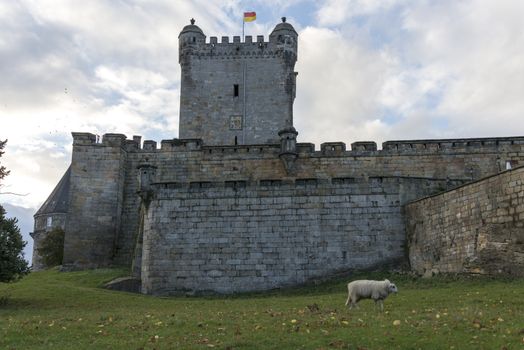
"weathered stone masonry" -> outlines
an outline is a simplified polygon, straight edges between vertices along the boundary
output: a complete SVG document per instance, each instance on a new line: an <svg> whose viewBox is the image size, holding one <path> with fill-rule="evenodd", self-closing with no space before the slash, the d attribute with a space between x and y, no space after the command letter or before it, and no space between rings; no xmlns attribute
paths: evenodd
<svg viewBox="0 0 524 350"><path fill-rule="evenodd" d="M88 133L73 133L73 154L71 166L70 195L64 247L64 263L72 263L85 267L106 266L114 262L116 244L118 240L121 227L122 205L124 193L124 186L125 166L127 153L123 147L125 139L125 135L113 134L106 134L102 143L96 143L96 136Z"/></svg>
<svg viewBox="0 0 524 350"><path fill-rule="evenodd" d="M445 193L411 203L406 207L407 217L407 229L411 266L416 272L429 274L441 272L454 273L469 272L489 274L509 274L524 277L524 166L461 187Z"/></svg>
<svg viewBox="0 0 524 350"><path fill-rule="evenodd" d="M404 229L401 221L398 190L401 179L392 178L381 181L342 183L319 183L315 181L285 184L249 185L237 182L227 182L223 184L210 184L203 188L174 184L156 184L155 197L149 206L144 233L144 259L146 268L142 270L143 292L165 295L180 290L212 290L225 293L239 291L260 290L295 284L351 267L360 268L401 259L404 254ZM421 180L422 187L426 186L425 180Z"/></svg>

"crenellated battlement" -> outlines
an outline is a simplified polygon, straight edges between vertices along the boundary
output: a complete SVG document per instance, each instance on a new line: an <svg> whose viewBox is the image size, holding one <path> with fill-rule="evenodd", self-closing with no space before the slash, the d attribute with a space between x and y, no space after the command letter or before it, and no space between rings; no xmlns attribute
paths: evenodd
<svg viewBox="0 0 524 350"><path fill-rule="evenodd" d="M72 132L73 141L73 145L76 146L80 145L84 146L91 145L95 145L117 147L125 147L129 143L139 143L141 140L127 140L126 135L122 134L110 133L106 133L101 137L98 135L92 133L76 132Z"/></svg>
<svg viewBox="0 0 524 350"><path fill-rule="evenodd" d="M473 149L492 148L501 146L524 145L524 137L499 137L497 138L474 138L452 139L441 139L419 140L387 141L382 144L382 149L386 151L396 151L400 152L414 150L425 150L436 151L441 150L462 148Z"/></svg>
<svg viewBox="0 0 524 350"><path fill-rule="evenodd" d="M209 42L202 42L190 43L186 45L182 45L180 54L181 60L185 56L191 56L198 59L245 59L266 57L286 57L290 55L296 56L297 52L297 44L295 39L287 38L280 41L276 40L264 41L264 36L258 35L254 41L252 36L246 36L244 42L241 42L241 38L237 36L232 37L232 42L230 37L222 36L220 43L217 37L210 37Z"/></svg>
<svg viewBox="0 0 524 350"><path fill-rule="evenodd" d="M353 142L348 150L345 142L325 142L320 145L320 150L316 150L314 143L297 143L297 153L303 156L324 157L340 157L401 155L425 155L447 153L475 153L490 152L502 149L512 149L516 152L524 152L524 136L517 137L471 138L386 141L382 143L382 149L377 149L377 143L370 141ZM279 144L227 145L211 146L205 145L201 139L174 139L162 140L159 148L157 142L152 140L142 140L141 136L135 136L128 140L124 134L105 134L101 137L91 133L83 133L73 132L73 144L85 146L91 145L98 146L123 147L127 152L193 152L197 151L209 154L260 154L264 153L271 154L277 154L280 148Z"/></svg>

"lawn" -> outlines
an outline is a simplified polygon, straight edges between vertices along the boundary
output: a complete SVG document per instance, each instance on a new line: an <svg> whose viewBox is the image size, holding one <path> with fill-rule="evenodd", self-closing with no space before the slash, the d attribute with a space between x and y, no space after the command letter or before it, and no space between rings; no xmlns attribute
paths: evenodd
<svg viewBox="0 0 524 350"><path fill-rule="evenodd" d="M290 349L524 349L524 280L489 279L485 277L441 277L430 279L416 279L406 275L391 275L376 273L366 276L378 279L387 276L398 285L399 293L386 299L384 312L380 313L371 301L362 301L360 309L348 311L345 307L345 280L332 281L321 285L256 294L246 294L233 296L160 298L105 290L98 286L115 277L122 275L123 271L106 269L79 272L61 273L55 270L33 273L15 284L0 284L0 297L11 294L7 305L0 306L0 349Z"/></svg>

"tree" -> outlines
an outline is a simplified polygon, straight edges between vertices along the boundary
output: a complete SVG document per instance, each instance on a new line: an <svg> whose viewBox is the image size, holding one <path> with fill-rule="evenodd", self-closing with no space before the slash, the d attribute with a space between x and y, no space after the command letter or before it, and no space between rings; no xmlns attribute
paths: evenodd
<svg viewBox="0 0 524 350"><path fill-rule="evenodd" d="M0 164L0 180L2 179L9 174L9 172L5 167ZM3 141L0 141L0 158L6 152L2 150L4 148L7 141L7 140Z"/></svg>
<svg viewBox="0 0 524 350"><path fill-rule="evenodd" d="M17 226L17 219L13 218L9 219L5 218L5 209L0 205L0 282L8 282L16 280L29 272L28 262L24 260L22 252L27 243L23 241L20 230Z"/></svg>
<svg viewBox="0 0 524 350"><path fill-rule="evenodd" d="M47 267L51 267L61 265L63 261L64 241L65 233L63 229L57 227L47 233L46 237L43 240L41 246L38 251L42 258L43 263Z"/></svg>
<svg viewBox="0 0 524 350"><path fill-rule="evenodd" d="M27 243L23 241L22 236L18 227L16 218L7 219L5 216L6 213L4 208L0 205L0 282L10 282L18 279L29 272L28 262L23 259L23 249ZM0 165L0 180L9 174L9 172L4 166ZM0 141L0 158L4 153L3 149L7 141L8 140Z"/></svg>

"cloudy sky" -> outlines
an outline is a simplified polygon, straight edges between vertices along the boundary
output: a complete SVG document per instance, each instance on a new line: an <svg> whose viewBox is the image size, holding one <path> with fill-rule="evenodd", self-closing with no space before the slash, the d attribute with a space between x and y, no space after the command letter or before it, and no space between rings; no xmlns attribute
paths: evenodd
<svg viewBox="0 0 524 350"><path fill-rule="evenodd" d="M246 34L267 36L284 15L299 33L298 83L294 114L300 142L344 141L349 144L354 141L437 138L504 136L524 135L524 0L329 0L323 1L301 0L224 0L89 0L0 0L0 139L8 139L6 153L0 160L12 173L4 181L0 192L15 192L24 196L0 194L0 202L19 209L17 213L36 211L51 191L67 168L71 155L71 130L100 134L116 132L158 141L178 137L179 73L177 35L192 16L207 36L241 35L243 11L257 11L257 21L246 24Z"/></svg>

